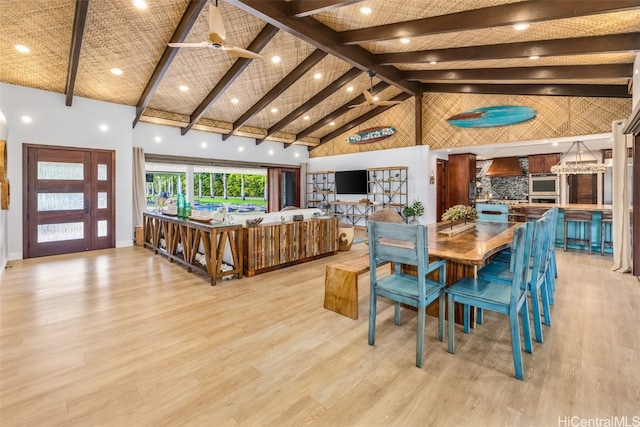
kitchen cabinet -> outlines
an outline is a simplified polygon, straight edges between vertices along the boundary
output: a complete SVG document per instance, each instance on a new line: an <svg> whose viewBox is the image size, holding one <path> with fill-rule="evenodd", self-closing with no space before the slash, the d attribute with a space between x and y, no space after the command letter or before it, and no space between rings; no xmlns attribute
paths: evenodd
<svg viewBox="0 0 640 427"><path fill-rule="evenodd" d="M547 174L551 173L550 168L555 165L559 163L560 159L560 153L551 153L553 154L528 155L529 170L529 174Z"/></svg>
<svg viewBox="0 0 640 427"><path fill-rule="evenodd" d="M465 153L463 154L455 154L449 155L448 161L447 174L448 187L446 209L452 206L460 204L467 205L475 204L475 194L476 188L475 184L476 176L476 154Z"/></svg>

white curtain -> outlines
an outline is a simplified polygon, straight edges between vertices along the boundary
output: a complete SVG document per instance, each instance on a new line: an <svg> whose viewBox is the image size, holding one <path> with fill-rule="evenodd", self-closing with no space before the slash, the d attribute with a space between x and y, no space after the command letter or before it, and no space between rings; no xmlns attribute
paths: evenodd
<svg viewBox="0 0 640 427"><path fill-rule="evenodd" d="M610 269L621 273L630 272L632 263L631 258L630 229L630 201L627 174L627 149L626 136L622 132L625 125L625 121L614 121L612 126L613 136L613 147L612 151L613 155L612 174L612 220L613 252L614 264Z"/></svg>
<svg viewBox="0 0 640 427"><path fill-rule="evenodd" d="M133 222L134 226L143 224L143 213L146 209L146 195L145 162L144 149L140 147L133 147L133 166L132 170L133 194Z"/></svg>

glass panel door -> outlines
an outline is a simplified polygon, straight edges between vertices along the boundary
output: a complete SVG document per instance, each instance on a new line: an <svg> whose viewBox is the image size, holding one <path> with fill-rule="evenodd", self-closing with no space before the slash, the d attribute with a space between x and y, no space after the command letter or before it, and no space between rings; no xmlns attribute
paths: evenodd
<svg viewBox="0 0 640 427"><path fill-rule="evenodd" d="M24 257L26 258L106 248L115 246L114 225L114 217L113 152L93 151L78 149L24 145L25 172L26 171L24 208L25 216Z"/></svg>

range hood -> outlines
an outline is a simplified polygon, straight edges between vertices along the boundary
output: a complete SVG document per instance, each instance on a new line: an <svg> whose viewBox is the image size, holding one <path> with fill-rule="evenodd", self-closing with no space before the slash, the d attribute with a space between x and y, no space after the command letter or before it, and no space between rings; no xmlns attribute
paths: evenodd
<svg viewBox="0 0 640 427"><path fill-rule="evenodd" d="M500 177L523 176L524 174L517 157L506 157L502 158L494 158L485 176L488 177Z"/></svg>

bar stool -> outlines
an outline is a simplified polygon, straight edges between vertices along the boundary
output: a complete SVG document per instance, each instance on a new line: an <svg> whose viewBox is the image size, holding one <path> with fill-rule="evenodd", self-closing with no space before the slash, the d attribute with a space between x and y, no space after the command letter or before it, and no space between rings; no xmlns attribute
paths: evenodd
<svg viewBox="0 0 640 427"><path fill-rule="evenodd" d="M605 247L613 247L613 243L612 218L612 211L603 211L601 219L601 255L605 255L604 254ZM607 234L606 235L607 228L609 231L609 236L611 236L610 240L606 240Z"/></svg>
<svg viewBox="0 0 640 427"><path fill-rule="evenodd" d="M592 252L592 237L591 233L592 217L591 212L583 211L579 211L565 210L564 217L564 251L567 250L568 243L574 243L584 245L588 245L589 253L590 255ZM574 223L576 227L575 237L568 237L568 227L569 223ZM586 232L582 231L586 228ZM582 237L586 234L586 238Z"/></svg>

